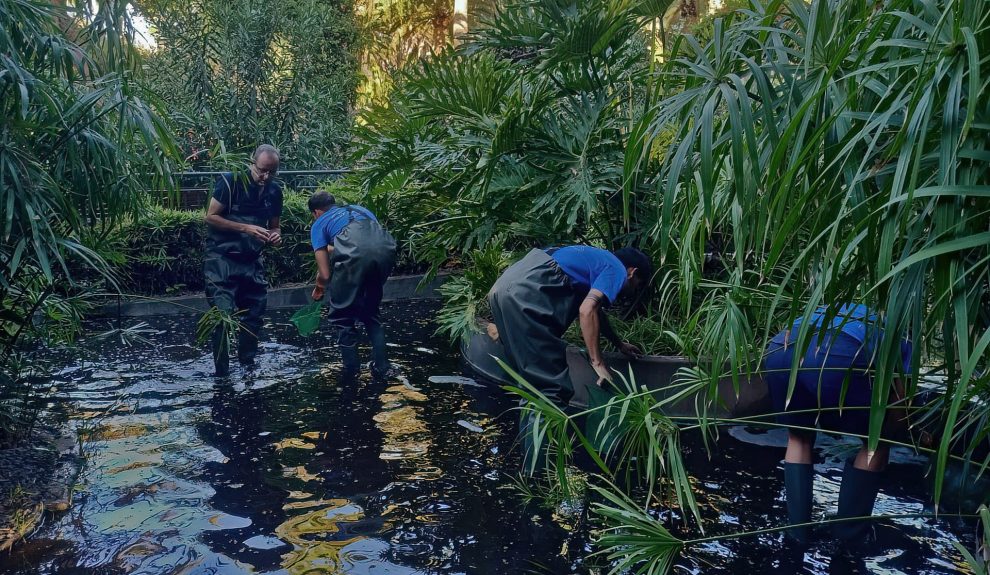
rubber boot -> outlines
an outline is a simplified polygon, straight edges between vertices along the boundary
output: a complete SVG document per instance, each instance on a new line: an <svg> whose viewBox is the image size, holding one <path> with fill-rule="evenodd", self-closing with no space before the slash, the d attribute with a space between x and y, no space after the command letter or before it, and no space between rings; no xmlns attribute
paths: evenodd
<svg viewBox="0 0 990 575"><path fill-rule="evenodd" d="M255 363L255 359L259 345L258 337L254 334L243 328L239 330L238 339L238 360L241 365L248 367L253 367Z"/></svg>
<svg viewBox="0 0 990 575"><path fill-rule="evenodd" d="M357 374L360 370L360 364L357 345L358 335L354 324L339 326L337 336L337 343L342 357L343 369L345 373L352 374Z"/></svg>
<svg viewBox="0 0 990 575"><path fill-rule="evenodd" d="M812 464L803 464L784 462L785 492L789 526L810 523L813 498L813 484L814 470ZM802 546L807 546L810 541L810 528L806 526L789 528L786 532L787 537L795 543Z"/></svg>
<svg viewBox="0 0 990 575"><path fill-rule="evenodd" d="M373 376L377 378L383 378L388 377L390 370L390 364L388 360L387 346L384 327L376 319L365 324L371 344L372 357L371 368Z"/></svg>
<svg viewBox="0 0 990 575"><path fill-rule="evenodd" d="M854 467L854 460L850 459L846 463L840 488L836 519L871 516L878 492L882 473L863 470ZM844 521L834 524L833 531L835 537L845 542L851 542L862 540L870 524L867 519L857 521Z"/></svg>
<svg viewBox="0 0 990 575"><path fill-rule="evenodd" d="M215 369L214 375L218 377L224 377L229 375L229 339L227 336L227 328L223 324L215 328L211 340L211 346Z"/></svg>
<svg viewBox="0 0 990 575"><path fill-rule="evenodd" d="M338 346L342 357L343 370L347 375L356 374L360 371L360 363L358 353L357 345L344 345L342 344Z"/></svg>

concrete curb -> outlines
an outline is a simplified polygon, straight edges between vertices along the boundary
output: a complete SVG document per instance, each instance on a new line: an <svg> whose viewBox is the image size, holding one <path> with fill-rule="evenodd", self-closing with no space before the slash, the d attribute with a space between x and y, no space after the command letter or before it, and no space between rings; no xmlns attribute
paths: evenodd
<svg viewBox="0 0 990 575"><path fill-rule="evenodd" d="M90 315L97 316L118 316L135 317L165 315L177 315L187 313L202 313L209 308L205 295L192 295L179 297L165 298L120 299L97 307ZM450 275L442 272L421 289L417 289L425 275L394 276L388 279L384 288L384 301L391 301L409 299L431 299L439 297L437 290ZM298 286L272 289L268 292L268 309L299 308L311 302L310 295L313 285Z"/></svg>
<svg viewBox="0 0 990 575"><path fill-rule="evenodd" d="M678 395L681 390L673 386L677 369L695 365L688 358L676 356L644 356L635 360L613 352L605 352L604 356L609 366L626 375L631 369L637 386L644 386L652 392L657 401L667 400ZM744 378L737 392L731 379L720 380L718 388L718 402L712 414L721 417L737 417L766 414L772 412L767 386L761 377ZM466 363L478 374L501 385L517 385L497 362L495 358L505 359L504 349L501 343L492 340L487 333L475 333L468 342L462 342L461 351ZM574 393L570 403L577 408L587 408L589 401L589 388L595 387L599 376L590 365L584 351L574 346L567 346L566 355ZM690 395L665 406L664 411L667 415L692 417L697 414L696 395Z"/></svg>

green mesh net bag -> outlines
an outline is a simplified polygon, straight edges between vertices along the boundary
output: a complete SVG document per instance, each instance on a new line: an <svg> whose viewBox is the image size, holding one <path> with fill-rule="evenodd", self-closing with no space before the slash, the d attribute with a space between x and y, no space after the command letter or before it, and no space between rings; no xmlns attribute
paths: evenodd
<svg viewBox="0 0 990 575"><path fill-rule="evenodd" d="M315 301L294 313L290 320L297 328L302 336L307 336L316 330L320 326L322 301Z"/></svg>

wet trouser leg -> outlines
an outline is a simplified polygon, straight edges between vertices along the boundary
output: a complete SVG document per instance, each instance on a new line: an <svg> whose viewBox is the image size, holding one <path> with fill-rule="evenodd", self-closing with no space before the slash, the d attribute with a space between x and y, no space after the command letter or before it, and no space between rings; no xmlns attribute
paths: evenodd
<svg viewBox="0 0 990 575"><path fill-rule="evenodd" d="M390 367L387 349L385 330L380 320L380 306L383 296L383 288L389 272L382 273L382 269L377 269L372 273L367 274L364 280L364 286L362 319L370 341L372 354L372 372L377 376L386 376Z"/></svg>
<svg viewBox="0 0 990 575"><path fill-rule="evenodd" d="M230 314L234 312L236 305L236 290L237 284L235 278L231 277L230 262L221 256L208 253L204 263L205 286L207 299L211 307ZM211 339L211 346L216 375L223 376L229 372L229 340L227 328L227 324L222 323L214 329Z"/></svg>
<svg viewBox="0 0 990 575"><path fill-rule="evenodd" d="M337 344L341 354L344 372L349 373L357 373L360 369L360 364L357 347L358 334L355 318L339 317L331 321L337 330Z"/></svg>
<svg viewBox="0 0 990 575"><path fill-rule="evenodd" d="M263 322L263 318L267 305L267 284L264 278L262 263L258 262L242 264L244 268L244 275L240 276L236 299L237 308L244 311L241 317L241 328L238 335L238 359L241 364L249 365L254 363L257 352Z"/></svg>

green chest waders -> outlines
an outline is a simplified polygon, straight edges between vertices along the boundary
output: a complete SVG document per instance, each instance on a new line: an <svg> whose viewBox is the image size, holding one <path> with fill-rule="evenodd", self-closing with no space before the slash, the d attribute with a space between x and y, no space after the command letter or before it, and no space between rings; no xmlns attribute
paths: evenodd
<svg viewBox="0 0 990 575"><path fill-rule="evenodd" d="M523 259L509 267L497 280L487 296L507 361L512 368L559 407L566 408L574 393L566 358L566 343L561 337L578 315L581 303L587 294L575 288L570 279L547 253L534 248ZM524 409L521 413L519 439L522 449L524 474L532 474L547 467L547 451L543 434L534 415Z"/></svg>
<svg viewBox="0 0 990 575"><path fill-rule="evenodd" d="M345 371L356 371L359 365L356 346L357 340L356 322L360 321L365 325L372 347L372 368L376 375L385 375L389 369L384 330L379 317L379 309L383 294L383 287L394 266L396 257L396 244L394 238L373 219L355 219L356 211L348 206L351 221L333 240L334 251L331 260L332 271L328 289L330 310L329 315L330 321L337 329L338 337L337 341L343 357Z"/></svg>
<svg viewBox="0 0 990 575"><path fill-rule="evenodd" d="M244 233L217 229L208 225L207 252L204 264L207 298L210 305L232 314L236 311L240 326L238 333L238 361L246 366L253 364L257 351L262 320L267 304L267 283L264 276L263 260L261 254L266 244ZM212 343L213 355L217 375L225 375L229 369L229 341L226 335L226 327L221 325L213 332ZM268 215L257 215L258 209L250 210L236 200L223 217L230 221L259 226L267 229Z"/></svg>
<svg viewBox="0 0 990 575"><path fill-rule="evenodd" d="M498 279L489 293L488 297L501 342L511 366L529 382L560 406L565 408L573 394L573 386L570 379L566 357L566 343L561 337L578 315L581 303L587 294L574 288L570 279L544 250L533 249L521 260L508 268Z"/></svg>

